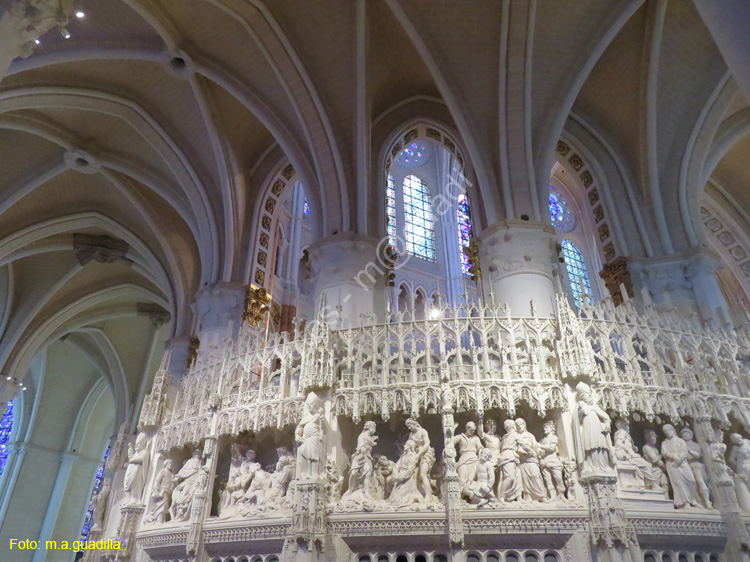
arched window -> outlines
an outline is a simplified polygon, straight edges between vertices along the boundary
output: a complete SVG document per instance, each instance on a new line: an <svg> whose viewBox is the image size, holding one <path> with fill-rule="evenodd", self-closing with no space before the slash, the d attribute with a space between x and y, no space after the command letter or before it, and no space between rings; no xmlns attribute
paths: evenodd
<svg viewBox="0 0 750 562"><path fill-rule="evenodd" d="M81 541L87 541L93 521L94 503L94 499L100 492L103 485L106 461L110 452L111 447L108 447L105 453L103 463L97 471L92 492L89 502L81 534Z"/></svg>
<svg viewBox="0 0 750 562"><path fill-rule="evenodd" d="M553 226L565 232L570 232L575 227L575 223L572 211L570 205L554 187L550 185L549 207L550 215L550 219Z"/></svg>
<svg viewBox="0 0 750 562"><path fill-rule="evenodd" d="M582 291L581 284L583 284L585 290L588 295L591 295L591 287L588 276L586 266L581 253L577 247L568 239L562 240L562 249L563 255L566 265L568 276L576 307L579 309L582 302Z"/></svg>
<svg viewBox="0 0 750 562"><path fill-rule="evenodd" d="M397 229L396 216L396 197L395 192L394 179L392 175L388 173L387 182L386 202L387 220L387 231L390 245L396 248Z"/></svg>
<svg viewBox="0 0 750 562"><path fill-rule="evenodd" d="M465 194L460 194L458 201L457 214L459 247L462 271L464 273L469 273L469 267L468 256L463 252L463 248L469 246L469 242L472 236L472 228L470 216L468 199Z"/></svg>
<svg viewBox="0 0 750 562"><path fill-rule="evenodd" d="M436 262L436 251L434 227L434 217L432 212L429 189L419 177L413 175L409 175L404 178L403 189L405 224L406 253L432 262Z"/></svg>
<svg viewBox="0 0 750 562"><path fill-rule="evenodd" d="M0 476L2 475L5 464L6 463L8 454L6 446L11 434L13 421L13 406L12 402L7 402L6 407L1 420L0 421Z"/></svg>

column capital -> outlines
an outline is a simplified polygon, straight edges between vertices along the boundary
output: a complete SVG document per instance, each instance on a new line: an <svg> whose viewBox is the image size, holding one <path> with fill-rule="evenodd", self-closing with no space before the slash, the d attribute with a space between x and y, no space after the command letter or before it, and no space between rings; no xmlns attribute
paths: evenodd
<svg viewBox="0 0 750 562"><path fill-rule="evenodd" d="M207 341L216 336L220 338L226 337L230 324L233 329L231 333L236 334L241 324L246 292L246 286L240 283L218 282L206 286L196 294L192 308L194 312L198 317L198 329L200 339Z"/></svg>

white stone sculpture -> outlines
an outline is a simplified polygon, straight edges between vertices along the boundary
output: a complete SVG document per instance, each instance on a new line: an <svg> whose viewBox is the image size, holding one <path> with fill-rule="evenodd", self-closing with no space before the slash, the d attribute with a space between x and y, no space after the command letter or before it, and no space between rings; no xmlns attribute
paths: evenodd
<svg viewBox="0 0 750 562"><path fill-rule="evenodd" d="M241 513L245 515L257 513L258 510L252 508L258 506L263 506L265 503L266 492L269 487L271 478L271 474L261 468L256 468L253 473L252 479L241 501Z"/></svg>
<svg viewBox="0 0 750 562"><path fill-rule="evenodd" d="M329 504L333 504L340 500L344 481L344 477L340 475L337 463L333 455L328 455L326 462L326 498ZM371 474L370 481L370 489L372 489L372 484L373 480Z"/></svg>
<svg viewBox="0 0 750 562"><path fill-rule="evenodd" d="M325 421L322 404L316 393L310 392L305 400L304 411L295 432L295 437L298 447L300 477L315 477L320 476L323 451L323 441L325 434Z"/></svg>
<svg viewBox="0 0 750 562"><path fill-rule="evenodd" d="M527 430L527 426L524 419L518 418L515 422L518 434L518 446L519 462L518 471L520 476L522 487L522 498L526 500L537 501L546 501L548 500L539 464L539 450L537 441L534 435Z"/></svg>
<svg viewBox="0 0 750 562"><path fill-rule="evenodd" d="M395 463L382 454L377 460L374 477L373 492L374 499L379 500L383 500L390 496L392 488L392 482L390 478L395 468Z"/></svg>
<svg viewBox="0 0 750 562"><path fill-rule="evenodd" d="M171 460L167 459L154 479L152 490L150 497L150 507L145 519L145 524L163 524L169 512L171 497L175 482L175 476L173 472L173 464Z"/></svg>
<svg viewBox="0 0 750 562"><path fill-rule="evenodd" d="M99 531L103 530L107 505L107 502L110 490L110 480L106 477L99 492L93 499L93 520L91 528L92 531Z"/></svg>
<svg viewBox="0 0 750 562"><path fill-rule="evenodd" d="M172 504L169 510L172 521L177 522L183 522L188 520L190 515L193 499L200 475L202 464L202 453L200 449L195 449L191 458L186 461L175 477L175 481L178 483L172 494Z"/></svg>
<svg viewBox="0 0 750 562"><path fill-rule="evenodd" d="M599 406L594 403L591 388L586 383L580 382L576 387L578 398L577 405L581 436L581 442L584 458L584 471L595 472L611 472L613 464L611 448L608 437L611 425L611 419Z"/></svg>
<svg viewBox="0 0 750 562"><path fill-rule="evenodd" d="M293 479L295 474L295 465L293 456L284 454L280 454L274 471L271 475L268 485L268 489L265 496L264 506L265 510L271 510L283 507L289 485Z"/></svg>
<svg viewBox="0 0 750 562"><path fill-rule="evenodd" d="M476 472L474 481L470 482L467 486L465 492L469 503L475 504L479 507L483 507L488 505L497 501L494 491L495 477L495 468L492 461L492 450L488 448L483 448L479 454Z"/></svg>
<svg viewBox="0 0 750 562"><path fill-rule="evenodd" d="M433 497L431 480L429 476L436 459L435 450L431 447L428 433L417 421L409 417L406 421L406 425L410 432L408 440L414 443L414 447L418 458L417 484L420 491L424 496L427 501L431 501Z"/></svg>
<svg viewBox="0 0 750 562"><path fill-rule="evenodd" d="M420 465L420 458L415 441L408 439L405 444L402 454L395 466L392 474L389 479L392 484L392 490L389 499L389 503L396 508L404 508L416 503L421 503L425 501L425 497L420 491L418 487L418 481Z"/></svg>
<svg viewBox="0 0 750 562"><path fill-rule="evenodd" d="M474 482L479 461L479 452L483 449L481 439L476 435L477 425L471 421L466 424L464 433L457 435L453 437L453 444L458 447L459 456L456 469L462 493L465 493L469 484Z"/></svg>
<svg viewBox="0 0 750 562"><path fill-rule="evenodd" d="M695 478L700 499L703 507L710 508L712 507L709 494L709 480L707 468L703 462L701 445L694 441L694 432L688 427L684 427L679 434L685 442L689 453L688 461Z"/></svg>
<svg viewBox="0 0 750 562"><path fill-rule="evenodd" d="M373 492L373 482L374 466L372 454L372 449L377 443L377 437L375 436L376 424L372 421L367 421L357 440L357 448L351 459L351 464L348 482L348 488L341 499L349 499L359 496L374 499Z"/></svg>
<svg viewBox="0 0 750 562"><path fill-rule="evenodd" d="M665 424L662 429L666 437L661 445L661 453L666 462L666 468L673 493L674 504L675 508L681 508L687 506L699 506L695 477L689 463L689 452L685 441L678 436L674 427L670 424Z"/></svg>
<svg viewBox="0 0 750 562"><path fill-rule="evenodd" d="M129 444L128 451L128 461L126 465L126 470L124 478L124 486L125 496L123 502L125 506L141 505L143 491L148 470L150 456L146 447L147 437L145 433L141 432L136 438L135 447Z"/></svg>
<svg viewBox="0 0 750 562"><path fill-rule="evenodd" d="M501 448L498 462L500 474L498 481L497 492L497 499L504 501L515 501L521 498L522 490L522 484L520 475L518 470L519 460L519 436L516 430L516 423L512 420L505 420L504 425L505 433L501 440Z"/></svg>
<svg viewBox="0 0 750 562"><path fill-rule="evenodd" d="M736 476L746 484L750 484L750 440L744 439L739 433L731 433L730 440L733 446L729 456L729 465L733 470Z"/></svg>
<svg viewBox="0 0 750 562"><path fill-rule="evenodd" d="M647 486L654 485L653 489L657 489L661 488L667 496L669 485L667 475L665 471L666 466L658 447L658 440L656 431L650 429L644 430L644 445L642 449L642 457L649 462L651 466L651 476L652 480L646 481Z"/></svg>
<svg viewBox="0 0 750 562"><path fill-rule="evenodd" d="M236 504L237 498L236 493L242 489L243 475L243 458L239 444L234 443L231 448L232 453L230 467L226 485L222 491L218 511L220 516L230 507Z"/></svg>
<svg viewBox="0 0 750 562"><path fill-rule="evenodd" d="M550 498L555 499L559 496L564 497L566 492L566 488L563 477L563 471L564 467L563 462L559 455L558 444L558 439L554 421L550 420L544 424L544 437L539 441L538 446L540 461L540 466L545 485Z"/></svg>
<svg viewBox="0 0 750 562"><path fill-rule="evenodd" d="M614 434L614 452L620 484L623 489L661 489L659 482L660 476L652 471L652 464L640 455L630 433L629 423L626 419L620 418L615 421L616 430Z"/></svg>
<svg viewBox="0 0 750 562"><path fill-rule="evenodd" d="M485 447L491 450L493 466L497 467L501 448L501 438L496 434L497 426L496 420L488 419L484 424L484 431L481 431L481 426L477 427L477 432Z"/></svg>

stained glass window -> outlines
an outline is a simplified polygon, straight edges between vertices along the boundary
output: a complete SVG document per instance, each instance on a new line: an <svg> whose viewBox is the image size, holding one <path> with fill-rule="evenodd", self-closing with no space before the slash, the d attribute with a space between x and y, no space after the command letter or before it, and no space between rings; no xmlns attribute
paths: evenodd
<svg viewBox="0 0 750 562"><path fill-rule="evenodd" d="M562 250L573 295L576 307L579 308L582 302L582 284L587 294L591 296L591 287L588 276L586 266L581 253L577 247L568 239L562 240Z"/></svg>
<svg viewBox="0 0 750 562"><path fill-rule="evenodd" d="M99 493L103 485L106 461L110 452L111 447L108 447L105 453L103 463L97 471L91 496L89 502L81 534L81 541L87 541L93 522L94 499Z"/></svg>
<svg viewBox="0 0 750 562"><path fill-rule="evenodd" d="M469 246L469 242L472 236L472 230L469 209L468 197L464 194L460 194L458 201L458 208L457 212L459 249L462 269L463 273L469 273L469 267L468 256L463 252L463 248Z"/></svg>
<svg viewBox="0 0 750 562"><path fill-rule="evenodd" d="M7 402L6 407L1 420L0 421L0 475L2 475L5 464L7 460L8 452L6 446L11 434L13 421L13 406L12 402Z"/></svg>
<svg viewBox="0 0 750 562"><path fill-rule="evenodd" d="M397 229L396 216L395 189L393 177L390 173L387 178L386 206L387 216L387 231L390 245L396 248Z"/></svg>
<svg viewBox="0 0 750 562"><path fill-rule="evenodd" d="M399 164L411 168L416 168L424 165L429 158L430 154L430 146L425 142L418 141L411 144L402 150L397 157L396 160Z"/></svg>
<svg viewBox="0 0 750 562"><path fill-rule="evenodd" d="M432 212L429 189L418 176L410 175L404 179L403 188L405 223L406 253L410 254L432 262L436 262L435 236L434 231L434 218Z"/></svg>
<svg viewBox="0 0 750 562"><path fill-rule="evenodd" d="M305 197L304 196L303 207L303 211L305 215L310 215L310 209L307 198Z"/></svg>
<svg viewBox="0 0 750 562"><path fill-rule="evenodd" d="M575 225L572 212L569 204L555 188L550 185L549 206L550 216L551 222L555 227L567 232L571 231Z"/></svg>

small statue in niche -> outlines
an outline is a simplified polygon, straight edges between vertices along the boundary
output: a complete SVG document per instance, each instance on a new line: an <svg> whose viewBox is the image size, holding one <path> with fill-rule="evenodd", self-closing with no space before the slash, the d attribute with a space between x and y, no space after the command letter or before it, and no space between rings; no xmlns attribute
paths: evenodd
<svg viewBox="0 0 750 562"><path fill-rule="evenodd" d="M522 487L522 498L528 500L546 502L548 499L539 465L539 453L538 444L533 434L527 430L526 421L519 417L515 422L518 434L518 448L519 460L518 471L520 475Z"/></svg>
<svg viewBox="0 0 750 562"><path fill-rule="evenodd" d="M122 505L140 505L146 478L148 473L149 453L146 447L147 437L145 433L141 432L136 438L135 447L128 445L128 460L124 480L124 486L125 496Z"/></svg>
<svg viewBox="0 0 750 562"><path fill-rule="evenodd" d="M611 425L611 419L601 408L594 403L591 388L585 382L577 383L576 389L578 396L577 405L581 436L581 442L584 455L584 470L612 472L613 462L610 445L608 438Z"/></svg>
<svg viewBox="0 0 750 562"><path fill-rule="evenodd" d="M242 499L241 503L243 510L243 515L248 515L251 511L254 513L259 510L253 510L248 511L248 506L261 506L265 504L265 500L266 492L270 484L271 474L259 467L254 473L249 485Z"/></svg>
<svg viewBox="0 0 750 562"><path fill-rule="evenodd" d="M665 471L666 467L664 461L657 445L657 434L653 429L648 429L644 431L645 442L642 451L644 459L648 461L651 465L651 473L653 480L646 483L658 483L658 487L662 489L667 496L669 484Z"/></svg>
<svg viewBox="0 0 750 562"><path fill-rule="evenodd" d="M702 506L709 509L713 507L709 497L709 481L707 469L702 458L702 450L700 445L694 441L694 432L688 427L684 427L679 434L685 442L688 450L688 461L695 478Z"/></svg>
<svg viewBox="0 0 750 562"><path fill-rule="evenodd" d="M714 435L710 445L711 458L715 465L717 472L717 476L720 481L732 481L732 476L731 471L727 465L725 459L725 455L727 448L726 444L724 443L723 432L718 428L714 430Z"/></svg>
<svg viewBox="0 0 750 562"><path fill-rule="evenodd" d="M544 432L545 436L539 441L538 446L540 458L540 466L545 485L550 498L554 500L559 496L565 497L566 488L563 478L563 462L559 455L558 444L558 439L554 421L550 420L544 424Z"/></svg>
<svg viewBox="0 0 750 562"><path fill-rule="evenodd" d="M477 470L479 461L478 453L483 449L480 438L476 434L477 427L475 423L470 421L466 424L464 433L457 435L453 437L453 444L458 446L460 456L457 463L456 470L462 492L466 492L466 487L475 480Z"/></svg>
<svg viewBox="0 0 750 562"><path fill-rule="evenodd" d="M172 504L169 511L173 522L178 522L188 521L193 499L197 486L202 466L202 453L200 449L195 449L191 458L187 460L176 476L175 480L179 483L172 493Z"/></svg>
<svg viewBox="0 0 750 562"><path fill-rule="evenodd" d="M577 474L577 464L575 460L571 459L565 459L563 462L563 475L566 491L566 496L568 500L576 504L581 504L576 492Z"/></svg>
<svg viewBox="0 0 750 562"><path fill-rule="evenodd" d="M298 447L300 477L315 477L320 475L323 446L323 441L325 433L325 420L323 414L323 408L319 397L314 392L310 392L305 400L303 416L295 431L295 437Z"/></svg>
<svg viewBox="0 0 750 562"><path fill-rule="evenodd" d="M275 471L271 474L268 485L268 490L266 491L264 503L266 509L276 509L282 507L288 490L289 485L294 477L295 472L294 457L281 453L276 464Z"/></svg>
<svg viewBox="0 0 750 562"><path fill-rule="evenodd" d="M653 475L652 464L641 456L629 432L629 424L627 420L620 418L615 421L616 430L614 436L614 452L618 465L618 473L620 477L620 482L623 488L660 489L658 475ZM631 466L635 477L625 478Z"/></svg>
<svg viewBox="0 0 750 562"><path fill-rule="evenodd" d="M163 524L169 512L171 497L175 482L175 476L173 472L173 464L171 460L167 459L160 470L155 477L150 498L151 502L151 506L145 520L145 524Z"/></svg>
<svg viewBox="0 0 750 562"><path fill-rule="evenodd" d="M493 490L495 482L495 469L492 462L492 451L488 448L483 448L479 454L478 464L474 481L468 484L465 493L468 499L469 503L475 504L479 507L483 507L496 502L497 499Z"/></svg>
<svg viewBox="0 0 750 562"><path fill-rule="evenodd" d="M410 432L407 442L411 441L413 443L418 459L417 485L426 500L430 501L433 497L432 490L432 483L429 476L432 468L436 460L435 450L431 446L428 433L417 421L409 417L406 421L406 425Z"/></svg>
<svg viewBox="0 0 750 562"><path fill-rule="evenodd" d="M357 449L352 457L347 490L343 496L343 499L349 498L355 495L360 494L368 498L373 499L373 479L374 467L372 455L372 449L377 443L377 437L375 436L376 426L375 421L367 421L364 425L363 430L358 437L357 442Z"/></svg>
<svg viewBox="0 0 750 562"><path fill-rule="evenodd" d="M666 468L672 488L675 508L681 508L687 505L699 507L695 477L689 464L689 452L685 441L677 436L675 428L670 424L665 424L662 429L666 437L661 446L661 453L666 462Z"/></svg>
<svg viewBox="0 0 750 562"><path fill-rule="evenodd" d="M518 470L519 460L519 436L516 430L516 423L512 420L505 420L504 425L505 433L501 440L501 448L498 462L500 474L498 481L497 492L497 498L502 501L515 501L521 498L522 490L522 484L520 475Z"/></svg>

